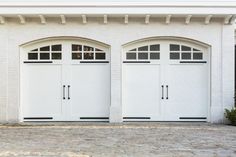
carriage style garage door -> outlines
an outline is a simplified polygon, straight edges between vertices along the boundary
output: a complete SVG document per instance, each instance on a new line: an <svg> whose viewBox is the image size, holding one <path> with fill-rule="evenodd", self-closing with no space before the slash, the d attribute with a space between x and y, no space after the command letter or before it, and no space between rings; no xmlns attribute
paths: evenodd
<svg viewBox="0 0 236 157"><path fill-rule="evenodd" d="M181 42L168 40L158 41L152 40L129 45L124 48L123 55L122 92L123 119L126 121L207 121L209 101L209 55L207 49L197 44L193 44L186 42Z"/></svg>
<svg viewBox="0 0 236 157"><path fill-rule="evenodd" d="M21 55L21 93L22 117L24 121L34 121L32 120L41 121L85 121L103 120L107 121L109 116L110 98L110 60L109 47L98 43L83 40L79 41L61 40L56 41L46 42L39 44L35 44L24 49Z"/></svg>

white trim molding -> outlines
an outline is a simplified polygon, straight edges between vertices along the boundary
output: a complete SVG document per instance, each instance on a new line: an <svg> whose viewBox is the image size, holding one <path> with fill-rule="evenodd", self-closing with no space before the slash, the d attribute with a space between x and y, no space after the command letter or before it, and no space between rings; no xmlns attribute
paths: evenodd
<svg viewBox="0 0 236 157"><path fill-rule="evenodd" d="M81 18L82 16L82 20L83 24L86 24L87 23L87 19L86 15L82 15Z"/></svg>
<svg viewBox="0 0 236 157"><path fill-rule="evenodd" d="M127 16L126 14L124 18L124 23L127 24L128 24L129 18L128 14Z"/></svg>
<svg viewBox="0 0 236 157"><path fill-rule="evenodd" d="M18 15L18 17L20 21L21 24L25 24L26 22L26 20L24 16L20 15Z"/></svg>
<svg viewBox="0 0 236 157"><path fill-rule="evenodd" d="M18 0L11 0L7 1L4 1L0 2L0 6L7 7L33 7L37 6L42 7L46 6L49 7L65 7L63 6L70 7L121 7L138 7L142 6L155 7L159 6L160 7L236 7L236 1L234 0L226 0L228 1L220 0L205 0L204 2L200 1L188 1L178 0L172 1L174 0L158 1L142 1L138 0L134 1L95 1L97 0L89 1L75 1L71 0L65 1L32 1L26 0L22 1Z"/></svg>
<svg viewBox="0 0 236 157"><path fill-rule="evenodd" d="M187 15L185 19L185 24L189 24L192 17L192 15Z"/></svg>
<svg viewBox="0 0 236 157"><path fill-rule="evenodd" d="M106 15L104 15L104 24L107 24L108 22L108 16Z"/></svg>
<svg viewBox="0 0 236 157"><path fill-rule="evenodd" d="M5 24L5 17L1 16L0 17L0 24Z"/></svg>
<svg viewBox="0 0 236 157"><path fill-rule="evenodd" d="M39 15L39 16L41 23L42 24L46 24L46 19L44 15Z"/></svg>
<svg viewBox="0 0 236 157"><path fill-rule="evenodd" d="M60 15L61 21L62 24L66 24L66 19L65 15Z"/></svg>
<svg viewBox="0 0 236 157"><path fill-rule="evenodd" d="M145 18L145 24L149 24L150 20L150 15L146 15Z"/></svg>
<svg viewBox="0 0 236 157"><path fill-rule="evenodd" d="M170 24L172 15L167 15L166 18L166 22L164 23L169 24Z"/></svg>
<svg viewBox="0 0 236 157"><path fill-rule="evenodd" d="M210 23L210 21L213 16L211 15L209 15L205 17L205 23L206 25Z"/></svg>

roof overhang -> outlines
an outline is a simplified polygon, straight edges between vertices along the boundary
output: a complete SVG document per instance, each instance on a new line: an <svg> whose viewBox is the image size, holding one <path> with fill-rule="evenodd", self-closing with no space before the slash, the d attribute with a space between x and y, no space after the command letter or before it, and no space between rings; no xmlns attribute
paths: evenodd
<svg viewBox="0 0 236 157"><path fill-rule="evenodd" d="M166 24L170 21L171 17L181 17L185 18L185 23L188 24L193 17L203 17L205 20L205 24L209 23L212 18L223 18L224 24L233 24L235 20L236 16L236 1L231 0L225 1L220 0L192 1L172 1L146 2L136 1L138 2L127 2L123 1L117 2L95 2L97 1L80 2L66 1L62 0L57 2L43 1L39 2L35 1L28 1L23 2L11 1L0 2L0 23L4 23L4 18L11 17L13 16L19 18L21 23L25 23L24 17L39 17L42 23L46 23L46 17L59 17L64 24L66 21L66 17L82 17L83 23L87 22L86 18L91 16L104 18L104 23L107 22L107 17L124 17L127 24L128 18L133 16L138 17L145 17L145 23L149 23L149 18L158 17L166 17Z"/></svg>

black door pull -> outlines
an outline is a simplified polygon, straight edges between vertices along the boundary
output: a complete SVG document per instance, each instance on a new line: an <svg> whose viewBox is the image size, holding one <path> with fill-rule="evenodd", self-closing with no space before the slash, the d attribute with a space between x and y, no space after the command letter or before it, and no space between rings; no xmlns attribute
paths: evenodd
<svg viewBox="0 0 236 157"><path fill-rule="evenodd" d="M161 99L164 99L164 85L160 86L162 87L162 95Z"/></svg>
<svg viewBox="0 0 236 157"><path fill-rule="evenodd" d="M68 85L68 101L70 98L70 85Z"/></svg>
<svg viewBox="0 0 236 157"><path fill-rule="evenodd" d="M65 85L63 85L63 99L65 99Z"/></svg>
<svg viewBox="0 0 236 157"><path fill-rule="evenodd" d="M166 99L168 99L168 85L166 85L167 94Z"/></svg>

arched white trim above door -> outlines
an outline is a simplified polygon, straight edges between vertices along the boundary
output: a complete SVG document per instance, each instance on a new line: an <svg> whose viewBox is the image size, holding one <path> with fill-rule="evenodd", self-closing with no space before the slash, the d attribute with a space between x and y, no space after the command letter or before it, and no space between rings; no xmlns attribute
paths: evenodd
<svg viewBox="0 0 236 157"><path fill-rule="evenodd" d="M175 36L156 36L154 37L148 37L144 38L131 41L124 44L121 46L124 48L130 45L132 45L140 43L144 43L146 40L147 42L156 41L166 40L171 41L169 40L176 41L190 43L195 44L193 45L198 45L205 48L210 48L208 47L212 46L204 42L190 38Z"/></svg>

